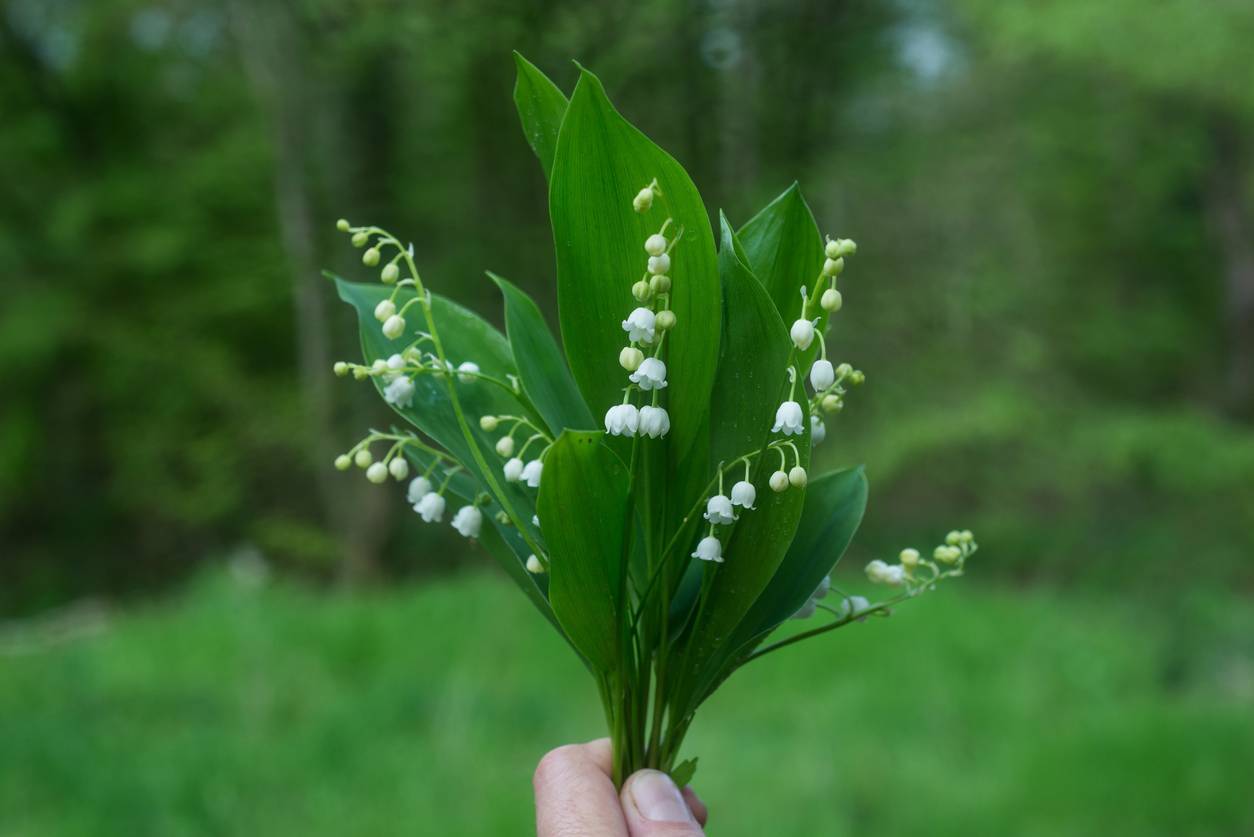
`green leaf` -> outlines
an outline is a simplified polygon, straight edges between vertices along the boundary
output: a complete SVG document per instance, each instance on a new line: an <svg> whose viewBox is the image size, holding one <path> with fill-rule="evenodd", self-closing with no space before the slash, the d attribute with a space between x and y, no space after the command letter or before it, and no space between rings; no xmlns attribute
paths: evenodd
<svg viewBox="0 0 1254 837"><path fill-rule="evenodd" d="M794 184L746 223L738 233L749 267L767 290L784 322L790 325L800 314L800 289L804 284L813 289L813 282L820 274L824 259L823 239L798 186Z"/></svg>
<svg viewBox="0 0 1254 837"><path fill-rule="evenodd" d="M548 77L515 50L514 55L517 68L517 76L514 91L514 99L525 137L541 163L546 179L550 176L560 128L568 103L566 96Z"/></svg>
<svg viewBox="0 0 1254 837"><path fill-rule="evenodd" d="M557 435L564 429L595 429L597 425L577 388L562 356L561 351L536 303L525 293L507 280L490 272L489 276L501 289L505 302L505 318L507 333L524 391L544 419L553 435Z"/></svg>
<svg viewBox="0 0 1254 837"><path fill-rule="evenodd" d="M636 305L630 287L644 275L647 259L642 243L669 217L684 228L683 238L671 252L673 289L670 305L679 323L666 338L669 387L664 393L672 427L668 439L673 450L685 451L702 428L717 362L719 322L720 291L712 231L701 198L684 169L615 111L596 76L583 70L561 127L550 184L550 209L556 246L559 313L563 342L574 377L595 417L619 401L627 377L616 361L626 338L620 324ZM632 210L632 198L656 177L663 192L643 215Z"/></svg>
<svg viewBox="0 0 1254 837"><path fill-rule="evenodd" d="M672 768L669 775L677 787L682 788L690 784L696 772L698 763L698 757L694 757L684 761Z"/></svg>
<svg viewBox="0 0 1254 837"><path fill-rule="evenodd" d="M565 431L547 452L539 499L539 511L550 562L549 598L555 614L570 640L596 670L604 673L613 670L620 655L625 568L629 514L629 478L620 459L602 443L603 432Z"/></svg>

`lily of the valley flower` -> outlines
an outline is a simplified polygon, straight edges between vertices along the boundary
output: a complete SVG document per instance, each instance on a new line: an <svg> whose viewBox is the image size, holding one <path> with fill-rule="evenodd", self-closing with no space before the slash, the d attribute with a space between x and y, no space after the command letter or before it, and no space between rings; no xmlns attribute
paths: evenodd
<svg viewBox="0 0 1254 837"><path fill-rule="evenodd" d="M800 435L804 429L803 423L804 415L801 405L795 401L790 400L782 403L777 410L775 422L771 432L782 433L786 435Z"/></svg>
<svg viewBox="0 0 1254 837"><path fill-rule="evenodd" d="M789 476L784 470L776 470L770 477L768 482L771 489L777 493L781 493L787 490L789 486Z"/></svg>
<svg viewBox="0 0 1254 837"><path fill-rule="evenodd" d="M658 438L664 436L669 432L670 426L669 415L663 407L645 406L639 410L639 432L650 438Z"/></svg>
<svg viewBox="0 0 1254 837"><path fill-rule="evenodd" d="M810 420L811 428L811 441L812 445L817 445L824 441L826 434L826 427L821 418L817 415L812 415Z"/></svg>
<svg viewBox="0 0 1254 837"><path fill-rule="evenodd" d="M666 252L667 246L667 241L664 235L655 233L649 236L644 243L644 250L651 256L661 256Z"/></svg>
<svg viewBox="0 0 1254 837"><path fill-rule="evenodd" d="M841 293L836 288L829 288L823 292L820 298L820 304L823 309L830 313L834 313L842 308L843 300Z"/></svg>
<svg viewBox="0 0 1254 837"><path fill-rule="evenodd" d="M669 255L664 252L658 255L653 255L649 257L647 265L648 273L652 275L663 275L669 272L671 265L671 260Z"/></svg>
<svg viewBox="0 0 1254 837"><path fill-rule="evenodd" d="M517 482L521 480L524 468L524 463L522 459L517 457L513 457L506 462L503 468L504 477L507 482Z"/></svg>
<svg viewBox="0 0 1254 837"><path fill-rule="evenodd" d="M722 550L721 542L711 534L701 539L691 557L695 557L705 561L709 561L717 563L723 563Z"/></svg>
<svg viewBox="0 0 1254 837"><path fill-rule="evenodd" d="M615 436L635 436L639 429L640 421L640 412L633 404L619 404L611 407L607 412L605 418L605 426L608 433Z"/></svg>
<svg viewBox="0 0 1254 837"><path fill-rule="evenodd" d="M396 378L385 387L383 394L384 400L391 405L402 408L411 407L415 391L415 385L412 379L406 376L401 376Z"/></svg>
<svg viewBox="0 0 1254 837"><path fill-rule="evenodd" d="M843 600L837 610L837 616L841 619L845 619L864 612L870 608L870 604L869 600L861 596L852 596ZM865 621L866 616L857 620L860 621Z"/></svg>
<svg viewBox="0 0 1254 837"><path fill-rule="evenodd" d="M835 370L831 362L825 359L820 359L815 361L810 371L810 382L816 392L821 392L831 386L835 381Z"/></svg>
<svg viewBox="0 0 1254 837"><path fill-rule="evenodd" d="M432 491L433 487L430 481L425 476L418 476L413 479L408 486L407 495L408 502L412 505L416 505L421 499Z"/></svg>
<svg viewBox="0 0 1254 837"><path fill-rule="evenodd" d="M648 308L638 307L631 312L626 320L622 321L622 329L627 332L630 341L651 344L655 338L655 313Z"/></svg>
<svg viewBox="0 0 1254 837"><path fill-rule="evenodd" d="M376 484L380 484L386 481L388 476L388 467L381 462L375 462L367 468L366 476L369 481Z"/></svg>
<svg viewBox="0 0 1254 837"><path fill-rule="evenodd" d="M408 476L409 472L409 466L408 461L402 456L397 456L392 459L388 465L388 469L391 476L398 482L405 480Z"/></svg>
<svg viewBox="0 0 1254 837"><path fill-rule="evenodd" d="M438 522L442 521L446 506L446 499L438 493L432 492L422 497L414 507L415 511L421 516L424 522Z"/></svg>
<svg viewBox="0 0 1254 837"><path fill-rule="evenodd" d="M534 553L528 556L525 565L528 572L538 575L545 573L545 566Z"/></svg>
<svg viewBox="0 0 1254 837"><path fill-rule="evenodd" d="M900 565L890 565L878 558L868 563L866 567L866 573L869 580L875 583L881 583L893 586L900 586L905 582L906 578L905 568Z"/></svg>
<svg viewBox="0 0 1254 837"><path fill-rule="evenodd" d="M540 459L535 459L526 463L521 473L521 479L525 481L528 486L532 488L538 488L540 484L543 465Z"/></svg>
<svg viewBox="0 0 1254 837"><path fill-rule="evenodd" d="M814 323L810 320L799 318L793 324L790 330L790 336L795 346L803 351L809 348L815 337L815 330Z"/></svg>
<svg viewBox="0 0 1254 837"><path fill-rule="evenodd" d="M630 380L638 385L642 390L647 391L661 389L667 386L666 376L667 372L665 363L659 359L651 357L643 360L638 369L629 376Z"/></svg>
<svg viewBox="0 0 1254 837"><path fill-rule="evenodd" d="M458 380L462 382L469 382L474 380L476 374L480 372L480 367L475 363L471 361L467 361L460 364L457 368L459 373Z"/></svg>
<svg viewBox="0 0 1254 837"><path fill-rule="evenodd" d="M788 474L789 483L795 487L802 488L806 486L808 479L808 475L805 468L798 464L791 469Z"/></svg>
<svg viewBox="0 0 1254 837"><path fill-rule="evenodd" d="M384 299L378 303L374 311L374 316L379 322L383 322L387 320L396 313L396 307L391 299Z"/></svg>
<svg viewBox="0 0 1254 837"><path fill-rule="evenodd" d="M753 484L745 479L734 484L731 491L731 503L748 510L754 509L754 503L756 499L756 490Z"/></svg>
<svg viewBox="0 0 1254 837"><path fill-rule="evenodd" d="M461 535L467 538L477 538L480 532L483 518L482 513L476 506L469 505L459 508L450 523Z"/></svg>
<svg viewBox="0 0 1254 837"><path fill-rule="evenodd" d="M512 456L515 448L515 442L512 436L507 435L500 438L495 445L495 450L500 456L507 457Z"/></svg>
<svg viewBox="0 0 1254 837"><path fill-rule="evenodd" d="M737 519L733 511L732 501L726 496L721 494L710 497L707 502L707 510L703 517L712 524L719 525L728 525Z"/></svg>
<svg viewBox="0 0 1254 837"><path fill-rule="evenodd" d="M405 319L398 314L393 314L384 321L382 328L383 335L389 339L398 339L404 332L406 325Z"/></svg>

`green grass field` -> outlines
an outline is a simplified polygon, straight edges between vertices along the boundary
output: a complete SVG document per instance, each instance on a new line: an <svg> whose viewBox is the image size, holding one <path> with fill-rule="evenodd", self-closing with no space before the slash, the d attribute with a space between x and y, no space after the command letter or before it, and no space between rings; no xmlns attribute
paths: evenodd
<svg viewBox="0 0 1254 837"><path fill-rule="evenodd" d="M0 648L0 833L7 835L271 835L524 834L531 829L530 773L541 753L557 744L601 735L601 719L591 684L571 655L520 595L495 575L472 574L419 589L331 596L283 586L252 591L214 574L168 602L114 616L102 632L42 648L6 634ZM1110 605L1113 598L985 589L964 582L916 601L890 619L858 625L767 658L738 673L705 707L685 750L702 758L694 784L712 807L712 835L899 834L1224 835L1254 832L1254 615L1245 599L1197 596L1174 605Z"/></svg>

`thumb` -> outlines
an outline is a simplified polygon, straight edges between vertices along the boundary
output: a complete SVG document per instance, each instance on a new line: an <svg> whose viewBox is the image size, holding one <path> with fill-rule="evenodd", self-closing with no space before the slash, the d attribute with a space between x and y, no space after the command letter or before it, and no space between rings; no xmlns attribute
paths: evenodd
<svg viewBox="0 0 1254 837"><path fill-rule="evenodd" d="M679 789L667 774L656 770L642 770L632 775L625 783L621 792L622 805L631 837L700 837L704 832L689 807Z"/></svg>

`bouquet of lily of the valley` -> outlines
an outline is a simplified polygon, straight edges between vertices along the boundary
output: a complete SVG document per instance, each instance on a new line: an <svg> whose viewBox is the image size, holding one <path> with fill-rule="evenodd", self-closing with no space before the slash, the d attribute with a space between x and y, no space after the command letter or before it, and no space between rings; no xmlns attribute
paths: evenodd
<svg viewBox="0 0 1254 837"><path fill-rule="evenodd" d="M829 574L860 524L868 488L861 467L810 475L811 453L864 375L830 359L823 335L843 307L838 280L857 248L852 240L823 237L794 185L737 231L721 214L717 230L685 169L615 111L596 76L583 70L569 100L546 76L519 56L515 98L524 131L546 174L556 253L561 344L551 334L537 305L517 286L489 272L504 297L506 336L464 307L432 292L418 271L414 246L377 227L338 222L382 282L356 285L336 278L340 296L358 312L364 361L336 363L335 374L369 380L413 430L370 433L335 462L342 471L359 466L373 483L399 482L423 521L450 524L491 554L579 656L598 686L613 743L615 780L647 766L667 771L683 786L696 763L676 759L698 706L736 669L778 648L879 614L961 572L976 547L969 532L952 532L927 558L907 548L894 563L871 561L866 574L892 591L879 603L830 590ZM820 619L822 625L769 640L788 619Z"/></svg>

